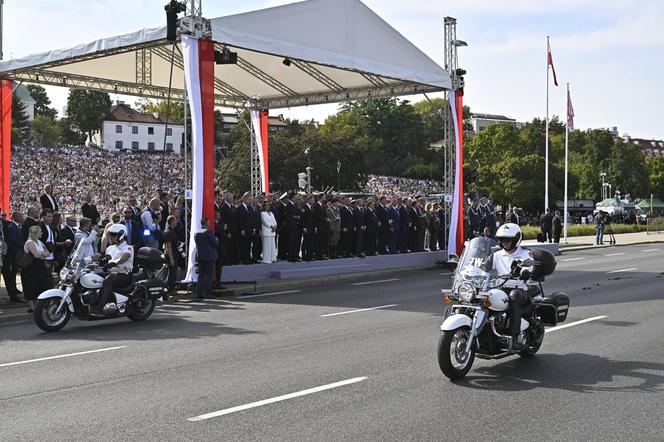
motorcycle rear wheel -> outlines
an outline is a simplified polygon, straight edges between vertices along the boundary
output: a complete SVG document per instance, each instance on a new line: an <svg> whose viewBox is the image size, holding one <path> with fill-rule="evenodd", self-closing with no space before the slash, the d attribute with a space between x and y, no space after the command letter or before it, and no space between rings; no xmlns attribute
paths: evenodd
<svg viewBox="0 0 664 442"><path fill-rule="evenodd" d="M61 330L68 322L71 316L71 313L67 304L63 305L61 310L58 314L57 310L62 299L58 297L54 297L50 298L36 300L33 317L36 324L39 328L47 332L55 332Z"/></svg>
<svg viewBox="0 0 664 442"><path fill-rule="evenodd" d="M531 358L537 353L541 346L543 342L545 331L543 325L540 324L535 327L529 330L527 334L527 340L526 345L520 352L519 350L519 355L524 358Z"/></svg>
<svg viewBox="0 0 664 442"><path fill-rule="evenodd" d="M464 351L470 334L470 329L467 327L461 327L454 330L444 332L439 341L438 350L438 363L441 370L450 380L457 380L463 378L468 372L472 366L475 356L475 350L471 347L468 354L464 355Z"/></svg>
<svg viewBox="0 0 664 442"><path fill-rule="evenodd" d="M152 314L156 304L156 300L152 299L149 301L147 301L140 304L140 307L136 308L136 304L129 307L131 309L127 316L130 320L135 321L142 321L148 319Z"/></svg>

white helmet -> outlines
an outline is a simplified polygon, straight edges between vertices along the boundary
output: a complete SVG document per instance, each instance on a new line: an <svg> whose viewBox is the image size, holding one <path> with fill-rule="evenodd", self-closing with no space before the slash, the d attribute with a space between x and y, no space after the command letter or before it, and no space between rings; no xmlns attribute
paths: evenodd
<svg viewBox="0 0 664 442"><path fill-rule="evenodd" d="M520 227L516 224L510 223L506 223L499 227L495 235L496 239L503 249L504 249L508 252L512 252L517 249L523 237Z"/></svg>
<svg viewBox="0 0 664 442"><path fill-rule="evenodd" d="M107 232L110 238L116 238L116 243L122 242L126 237L127 233L125 225L117 223L110 226Z"/></svg>

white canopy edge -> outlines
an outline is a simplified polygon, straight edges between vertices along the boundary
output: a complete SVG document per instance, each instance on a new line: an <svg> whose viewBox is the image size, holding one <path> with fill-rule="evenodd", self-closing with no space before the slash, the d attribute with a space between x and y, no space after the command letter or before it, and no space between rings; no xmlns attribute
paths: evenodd
<svg viewBox="0 0 664 442"><path fill-rule="evenodd" d="M210 20L213 41L237 51L240 61L237 65L223 65L215 67L216 87L215 103L221 106L244 107L249 97L261 97L261 106L275 108L440 91L452 88L449 74L368 8L359 0L310 0L302 2ZM159 26L61 49L0 62L0 77L45 84L89 89L155 98L164 98L168 92L168 75L172 43L166 41L166 26ZM171 94L173 100L182 100L184 96L181 52L177 49ZM286 67L281 62L285 59L293 60L295 66Z"/></svg>

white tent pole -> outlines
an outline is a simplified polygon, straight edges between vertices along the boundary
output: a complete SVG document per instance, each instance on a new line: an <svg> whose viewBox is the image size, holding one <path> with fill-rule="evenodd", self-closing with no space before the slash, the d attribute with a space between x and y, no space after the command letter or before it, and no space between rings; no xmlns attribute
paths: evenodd
<svg viewBox="0 0 664 442"><path fill-rule="evenodd" d="M545 185L544 208L544 213L548 207L549 199L548 189L549 177L549 66L547 58L546 73L546 119L545 142ZM547 36L547 52L549 49L549 36Z"/></svg>

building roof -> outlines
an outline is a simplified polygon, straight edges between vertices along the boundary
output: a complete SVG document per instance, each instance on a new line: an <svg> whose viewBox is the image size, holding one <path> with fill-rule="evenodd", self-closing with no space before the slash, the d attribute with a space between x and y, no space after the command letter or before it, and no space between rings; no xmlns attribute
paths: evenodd
<svg viewBox="0 0 664 442"><path fill-rule="evenodd" d="M477 113L471 113L471 118L490 120L506 121L513 122L517 120L507 117L507 116L491 114Z"/></svg>
<svg viewBox="0 0 664 442"><path fill-rule="evenodd" d="M140 123L149 124L164 124L168 123L170 125L183 125L183 124L172 119L166 117L157 113L140 113L124 103L119 103L112 108L107 120L111 121Z"/></svg>
<svg viewBox="0 0 664 442"><path fill-rule="evenodd" d="M22 85L20 85L16 88L15 93L20 101L25 104L36 104L36 100L32 97L29 91L26 86Z"/></svg>

